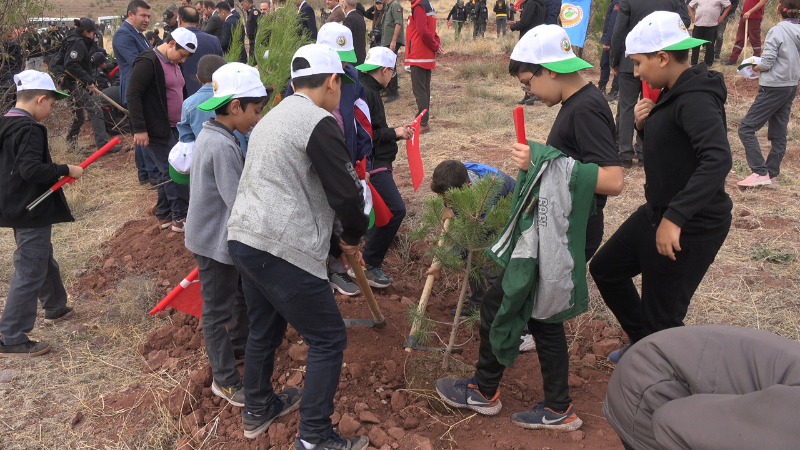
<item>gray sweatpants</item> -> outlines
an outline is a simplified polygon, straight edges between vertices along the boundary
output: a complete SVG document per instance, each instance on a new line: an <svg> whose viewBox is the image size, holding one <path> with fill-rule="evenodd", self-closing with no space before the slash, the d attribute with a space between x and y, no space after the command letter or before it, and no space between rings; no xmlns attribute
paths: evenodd
<svg viewBox="0 0 800 450"><path fill-rule="evenodd" d="M0 319L0 333L3 345L16 345L30 341L26 333L31 331L35 323L38 299L46 313L46 317L56 317L67 304L67 294L62 282L58 263L54 260L51 239L52 225L42 227L30 228L15 228L14 232L17 248L13 256L15 270L12 276L4 310Z"/></svg>
<svg viewBox="0 0 800 450"><path fill-rule="evenodd" d="M786 151L789 119L792 104L797 92L797 86L781 87L772 87L760 86L756 98L745 116L741 121L738 133L744 148L748 164L753 172L763 176L768 174L771 178L779 176L780 171L780 165ZM763 157L758 139L754 134L767 123L769 124L767 136L772 145L767 159Z"/></svg>
<svg viewBox="0 0 800 450"><path fill-rule="evenodd" d="M609 381L606 399L602 410L611 425L626 444L636 450L695 450L796 449L800 440L796 405L800 404L800 343L763 331L743 327L706 325L671 328L651 335L636 343L621 359Z"/></svg>

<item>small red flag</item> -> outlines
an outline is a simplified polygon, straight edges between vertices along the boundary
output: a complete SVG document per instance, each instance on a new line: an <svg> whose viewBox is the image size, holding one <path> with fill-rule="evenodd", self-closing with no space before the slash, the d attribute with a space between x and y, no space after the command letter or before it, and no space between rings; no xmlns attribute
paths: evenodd
<svg viewBox="0 0 800 450"><path fill-rule="evenodd" d="M522 106L517 106L513 113L513 116L516 133L517 141L518 143L527 145L526 132L525 127L525 123L524 110Z"/></svg>
<svg viewBox="0 0 800 450"><path fill-rule="evenodd" d="M414 132L412 137L406 141L406 147L409 167L415 193L421 185L424 178L424 170L419 143L420 131L420 121L427 110L425 108L413 122L412 125Z"/></svg>
<svg viewBox="0 0 800 450"><path fill-rule="evenodd" d="M651 99L653 102L657 102L661 92L661 90L652 88L650 86L645 80L642 80L642 88L643 98L647 99Z"/></svg>
<svg viewBox="0 0 800 450"><path fill-rule="evenodd" d="M149 313L151 315L163 310L168 306L201 319L202 313L203 301L200 293L199 268L195 268L188 276L166 296Z"/></svg>

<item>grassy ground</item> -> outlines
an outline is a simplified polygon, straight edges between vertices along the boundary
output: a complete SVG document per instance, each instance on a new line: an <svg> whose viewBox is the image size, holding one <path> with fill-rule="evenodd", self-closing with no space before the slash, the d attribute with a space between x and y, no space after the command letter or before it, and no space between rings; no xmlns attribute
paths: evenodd
<svg viewBox="0 0 800 450"><path fill-rule="evenodd" d="M157 412L150 417L128 417L131 410L121 409L109 414L123 415L125 426L148 430L129 442L114 442L104 438L104 431L70 426L79 411L90 419L108 394L139 382L155 393L171 389L179 381L162 373L142 375L143 360L135 350L149 331L163 323L143 316L154 301L150 276L123 279L105 302L86 302L80 298L71 298L79 314L67 324L49 328L37 324L30 337L54 342L52 354L27 361L0 360L0 373L11 378L0 382L0 449L99 448L171 448L179 435L172 422ZM800 214L797 200L800 195L799 123L795 115L789 125L789 147L778 191L738 191L732 186L748 172L736 128L754 98L754 82L738 78L730 85L727 109L730 141L735 163L727 185L734 202L735 220L752 228L734 227L693 300L686 324L733 324L763 329L800 341L800 302L796 301L800 280L796 258L800 251ZM455 42L453 32L441 23L439 30L448 53L433 74L431 132L422 138L423 159L429 174L438 162L448 158L486 162L514 174L508 151L515 138L510 112L521 95L518 82L506 74L507 56L516 37L497 40L490 29L485 40ZM74 282L73 270L90 269L99 264L100 244L130 219L141 218L150 198L136 182L132 152L112 163L101 161L90 168L83 179L65 189L77 222L54 226L53 245L69 291ZM607 237L642 201L643 170L626 170L626 187L621 196L609 200L606 210ZM405 123L416 113L407 72L399 71L402 98L387 108L389 125ZM65 133L68 111L62 108L48 122L55 161L78 163L83 157L67 152L59 135ZM528 138L544 142L558 108L526 107ZM0 229L0 258L9 262L0 267L0 309L4 303L12 268L10 263L14 245L11 230ZM579 319L612 318L593 289L591 311ZM418 193L409 195L409 223L416 221L421 198L430 194L425 183ZM584 56L595 65L599 61L594 47L588 46ZM722 55L729 54L735 26L730 27ZM442 19L453 5L434 1ZM397 162L398 171L407 171L403 146ZM401 235L399 250L408 249L407 239ZM734 79L731 67L724 67L725 78ZM589 72L586 77L596 81L597 72ZM766 144L766 131L758 133ZM424 266L408 269L424 272Z"/></svg>

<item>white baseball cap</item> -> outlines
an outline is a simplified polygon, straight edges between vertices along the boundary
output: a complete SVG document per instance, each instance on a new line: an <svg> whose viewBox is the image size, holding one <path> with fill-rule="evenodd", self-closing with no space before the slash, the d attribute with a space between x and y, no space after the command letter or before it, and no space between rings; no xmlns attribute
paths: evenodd
<svg viewBox="0 0 800 450"><path fill-rule="evenodd" d="M185 28L177 28L170 33L171 37L182 47L190 52L190 53L194 54L197 49L198 41L197 43L197 38L193 32Z"/></svg>
<svg viewBox="0 0 800 450"><path fill-rule="evenodd" d="M251 97L267 97L268 93L261 80L260 75L257 69L246 64L236 62L232 62L222 66L212 74L212 83L214 95L209 99L198 106L199 110L207 112L213 111L236 98Z"/></svg>
<svg viewBox="0 0 800 450"><path fill-rule="evenodd" d="M693 48L710 41L692 38L679 14L667 11L655 11L642 19L629 33L625 41L626 48L625 55L650 53L665 50L683 50Z"/></svg>
<svg viewBox="0 0 800 450"><path fill-rule="evenodd" d="M386 47L373 47L368 52L364 63L356 67L357 70L365 72L384 67L395 68L397 58L396 54Z"/></svg>
<svg viewBox="0 0 800 450"><path fill-rule="evenodd" d="M755 56L751 56L751 57L744 59L741 64L737 67L737 73L742 76L749 79L758 79L760 76L760 72L753 71L753 67L761 63L761 57Z"/></svg>
<svg viewBox="0 0 800 450"><path fill-rule="evenodd" d="M332 22L324 24L319 30L316 43L326 45L334 49L339 55L341 62L348 62L353 63L357 62L357 58L354 49L352 33L349 28L339 23Z"/></svg>
<svg viewBox="0 0 800 450"><path fill-rule="evenodd" d="M46 90L54 92L56 96L56 99L63 99L69 97L69 95L56 89L53 80L50 75L45 73L34 70L25 70L13 76L17 91L32 90Z"/></svg>
<svg viewBox="0 0 800 450"><path fill-rule="evenodd" d="M570 73L593 66L587 62L577 57L572 50L571 44L565 30L558 25L540 25L528 31L519 41L514 48L510 57L513 60L526 63L537 64L557 73Z"/></svg>
<svg viewBox="0 0 800 450"><path fill-rule="evenodd" d="M310 67L297 70L291 70L291 79L320 74L341 74L342 84L352 84L356 82L344 73L339 57L336 52L330 46L322 44L308 44L299 48L294 55L292 59L292 68L296 58L303 58L308 61Z"/></svg>

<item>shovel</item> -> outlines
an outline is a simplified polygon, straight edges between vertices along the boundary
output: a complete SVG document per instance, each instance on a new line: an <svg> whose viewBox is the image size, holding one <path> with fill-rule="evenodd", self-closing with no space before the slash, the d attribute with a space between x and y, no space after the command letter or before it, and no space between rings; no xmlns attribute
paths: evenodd
<svg viewBox="0 0 800 450"><path fill-rule="evenodd" d="M373 317L372 319L344 319L345 326L368 326L376 328L383 328L387 325L385 317L382 314L375 299L361 265L352 254L347 254L348 260L356 276L357 283L364 294L368 305Z"/></svg>

